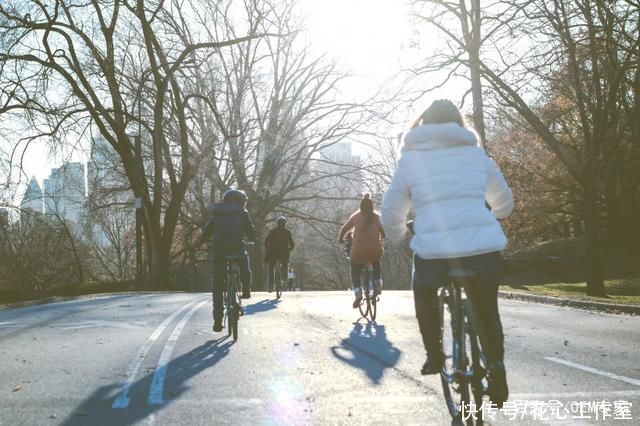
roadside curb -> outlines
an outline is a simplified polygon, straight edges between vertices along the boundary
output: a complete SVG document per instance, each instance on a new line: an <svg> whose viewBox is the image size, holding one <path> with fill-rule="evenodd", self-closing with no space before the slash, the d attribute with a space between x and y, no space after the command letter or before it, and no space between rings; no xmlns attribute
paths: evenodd
<svg viewBox="0 0 640 426"><path fill-rule="evenodd" d="M40 299L9 303L0 303L0 311L20 308L40 305L44 304L62 302L83 299L96 299L113 296L139 294L155 294L166 293L161 291L141 291L139 292L131 291L125 292L101 293L71 296L53 296Z"/></svg>
<svg viewBox="0 0 640 426"><path fill-rule="evenodd" d="M562 298L557 297L506 291L498 291L498 295L503 298L517 300L565 306L595 311L623 314L640 315L640 306L590 301Z"/></svg>

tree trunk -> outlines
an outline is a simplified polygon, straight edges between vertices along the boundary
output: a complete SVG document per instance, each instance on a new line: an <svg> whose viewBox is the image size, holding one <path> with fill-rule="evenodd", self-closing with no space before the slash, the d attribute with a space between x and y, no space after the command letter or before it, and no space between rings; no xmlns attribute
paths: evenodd
<svg viewBox="0 0 640 426"><path fill-rule="evenodd" d="M593 174L586 177L584 185L584 194L583 211L585 227L585 254L587 282L587 295L603 297L606 296L603 278L600 251L600 240L599 236L600 228L600 222L597 199L595 176Z"/></svg>
<svg viewBox="0 0 640 426"><path fill-rule="evenodd" d="M170 274L169 261L169 251L165 249L164 244L161 240L160 243L155 245L152 249L151 257L150 274L151 275L150 280L149 287L155 289L166 290L170 290L170 279L169 272Z"/></svg>
<svg viewBox="0 0 640 426"><path fill-rule="evenodd" d="M264 252L265 225L264 220L260 218L256 219L254 217L254 225L256 232L256 240L253 247L251 259L252 279L253 277L252 289L259 291L267 291L266 282L266 277L264 259L265 250Z"/></svg>
<svg viewBox="0 0 640 426"><path fill-rule="evenodd" d="M606 201L606 233L608 241L618 244L624 243L625 226L625 222L621 207L621 198L618 190L619 186L618 176L611 176L607 178L605 199Z"/></svg>
<svg viewBox="0 0 640 426"><path fill-rule="evenodd" d="M480 138L480 142L483 149L487 150L484 114L484 106L482 90L481 70L480 59L481 35L481 8L479 0L474 0L472 3L472 12L471 33L467 43L469 59L469 66L471 81L471 87L473 103L473 121L474 127Z"/></svg>

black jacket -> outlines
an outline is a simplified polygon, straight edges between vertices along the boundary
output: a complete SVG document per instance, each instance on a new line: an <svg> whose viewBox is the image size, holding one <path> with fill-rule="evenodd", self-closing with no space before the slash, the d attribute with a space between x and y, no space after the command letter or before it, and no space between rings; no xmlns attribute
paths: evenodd
<svg viewBox="0 0 640 426"><path fill-rule="evenodd" d="M290 231L283 227L282 228L278 227L270 230L265 241L266 254L265 259L271 260L288 258L290 252L294 247L294 243Z"/></svg>
<svg viewBox="0 0 640 426"><path fill-rule="evenodd" d="M241 255L244 251L244 240L254 241L256 236L254 226L247 210L243 208L240 204L231 202L215 204L212 209L210 218L203 231L201 239L204 241L209 240L211 249L215 255Z"/></svg>

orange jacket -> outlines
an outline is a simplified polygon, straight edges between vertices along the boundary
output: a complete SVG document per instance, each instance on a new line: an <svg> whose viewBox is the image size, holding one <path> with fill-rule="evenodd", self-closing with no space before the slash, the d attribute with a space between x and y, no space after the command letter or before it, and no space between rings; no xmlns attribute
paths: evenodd
<svg viewBox="0 0 640 426"><path fill-rule="evenodd" d="M384 252L381 241L385 236L383 228L381 224L379 215L374 212L374 218L368 226L365 225L365 217L359 210L353 214L341 228L338 241L342 242L345 235L353 229L353 243L351 251L351 259L354 263L363 264L379 261L382 257Z"/></svg>

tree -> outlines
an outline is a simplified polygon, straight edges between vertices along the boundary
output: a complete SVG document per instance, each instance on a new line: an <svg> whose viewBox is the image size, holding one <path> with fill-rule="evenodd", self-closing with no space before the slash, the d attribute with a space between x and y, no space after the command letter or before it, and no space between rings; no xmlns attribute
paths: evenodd
<svg viewBox="0 0 640 426"><path fill-rule="evenodd" d="M63 144L74 144L66 138L71 129L81 135L94 125L117 154L132 188L144 206L143 226L152 282L163 288L168 288L169 255L182 203L200 154L195 150L189 135L188 108L193 96L187 92L188 69L198 65L206 56L203 51L211 52L265 36L254 31L232 39L198 39L186 45L175 33L174 22L186 24L197 10L186 3L118 0L108 4L96 1L84 2L58 0L48 5L38 1L6 0L0 4L0 115L23 116L30 130L25 137L26 143L39 138L50 138ZM130 134L137 132L146 134L144 167L137 158Z"/></svg>
<svg viewBox="0 0 640 426"><path fill-rule="evenodd" d="M517 61L503 61L501 70L482 62L483 75L506 104L518 111L560 160L582 189L582 213L585 231L587 284L587 295L605 295L599 249L601 238L601 214L599 202L602 193L603 173L615 147L623 137L620 124L620 105L624 96L623 83L627 74L633 70L639 42L629 32L629 22L637 22L640 11L629 2L580 1L563 2L554 0L550 2L539 1L511 2L529 18L527 26L521 26L522 37L532 33L531 25L536 25L532 32L543 35L542 43L531 41L533 47L527 54L519 55ZM534 111L524 99L517 85L506 81L505 73L517 68L532 81L555 94L547 95L547 99L560 95L570 102L566 107L558 110L555 117L542 116ZM560 120L570 124L559 134L554 132Z"/></svg>
<svg viewBox="0 0 640 426"><path fill-rule="evenodd" d="M505 0L487 5L480 20L492 21L497 24L482 37L482 44L494 47L478 59L480 74L494 97L495 107L512 109L517 112L561 163L569 175L578 183L581 193L581 213L585 233L587 285L587 294L605 295L599 252L602 230L600 209L605 170L618 170L613 159L623 152L619 147L634 130L625 123L634 119L621 113L636 111L627 101L633 97L634 79L637 75L638 29L639 8L634 1L605 1L575 0L571 1ZM448 58L449 65L471 67L473 60L466 61L461 55L469 50L466 41L447 30L449 23L440 26L453 40ZM450 16L460 16L461 12L451 3L445 3L445 12ZM610 208L609 213L613 222L616 208ZM635 235L638 227L628 222ZM509 37L497 37L500 31L505 32ZM635 159L621 163L637 164ZM638 208L632 200L632 211ZM607 173L614 176L622 174Z"/></svg>
<svg viewBox="0 0 640 426"><path fill-rule="evenodd" d="M202 223L210 204L219 199L222 192L233 185L247 192L250 210L257 229L258 243L254 249L253 268L258 282L262 282L262 244L268 224L276 212L314 224L326 222L316 211L310 213L305 206L321 203L327 204L353 198L352 194L327 194L324 185L336 176L357 176L358 165L342 163L327 157L326 152L337 144L354 139L371 121L374 115L369 110L374 105L370 97L360 102L338 100L340 86L347 83L348 75L320 56L314 57L301 41L292 3L286 2L273 5L267 2L244 3L241 15L238 9L236 17L256 32L290 34L284 37L255 40L216 52L199 68L192 69L199 96L189 109L193 122L191 130L202 145L203 156L189 196L199 208L186 207L183 217L187 224ZM199 18L203 22L218 23L207 27L210 37L234 38L239 25L231 19L223 20L233 2L216 2L207 7ZM187 41L193 37L189 27L184 27L180 36Z"/></svg>

